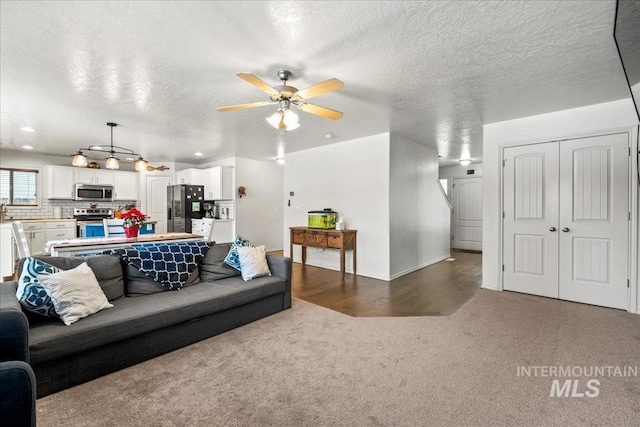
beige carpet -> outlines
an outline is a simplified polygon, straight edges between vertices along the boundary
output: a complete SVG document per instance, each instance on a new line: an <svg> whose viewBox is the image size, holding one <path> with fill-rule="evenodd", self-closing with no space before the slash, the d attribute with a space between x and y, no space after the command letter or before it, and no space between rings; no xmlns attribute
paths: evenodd
<svg viewBox="0 0 640 427"><path fill-rule="evenodd" d="M292 309L166 355L37 401L38 426L313 426L532 425L595 425L636 426L640 417L640 377L595 377L600 383L597 397L550 397L552 377L517 377L517 366L640 366L640 316L619 311L513 293L482 290L451 317L354 318L296 299ZM590 377L580 376L577 392L583 392Z"/></svg>

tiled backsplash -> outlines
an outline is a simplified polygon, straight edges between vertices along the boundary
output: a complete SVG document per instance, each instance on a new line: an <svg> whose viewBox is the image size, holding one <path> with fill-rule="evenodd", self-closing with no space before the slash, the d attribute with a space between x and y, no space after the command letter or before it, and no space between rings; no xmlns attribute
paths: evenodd
<svg viewBox="0 0 640 427"><path fill-rule="evenodd" d="M7 217L15 219L27 219L50 218L54 218L54 207L62 207L62 218L69 218L73 217L73 209L81 209L90 208L91 202L79 202L68 200L45 200L41 201L40 205L36 207L27 207L7 206ZM132 202L96 202L98 208L104 208L114 210Z"/></svg>
<svg viewBox="0 0 640 427"><path fill-rule="evenodd" d="M234 201L232 200L217 200L219 201L215 201L215 205L221 207L228 208L229 212L229 218L227 219L233 219L235 218L234 205Z"/></svg>

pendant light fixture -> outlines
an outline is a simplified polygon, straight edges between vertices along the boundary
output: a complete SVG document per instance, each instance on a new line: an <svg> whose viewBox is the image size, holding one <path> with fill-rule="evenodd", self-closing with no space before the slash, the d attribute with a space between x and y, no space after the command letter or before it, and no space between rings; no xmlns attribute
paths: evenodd
<svg viewBox="0 0 640 427"><path fill-rule="evenodd" d="M141 155L133 152L132 150L113 145L113 128L119 125L110 121L107 124L111 129L111 136L110 145L94 145L87 148L80 148L73 157L72 164L78 167L86 167L88 163L87 158L83 151L99 151L103 152L108 146L109 152L109 156L105 159L106 161L105 167L112 170L119 169L119 159L114 154L122 154L138 156L138 159L134 161L134 166L136 171L141 172L147 170L148 163Z"/></svg>

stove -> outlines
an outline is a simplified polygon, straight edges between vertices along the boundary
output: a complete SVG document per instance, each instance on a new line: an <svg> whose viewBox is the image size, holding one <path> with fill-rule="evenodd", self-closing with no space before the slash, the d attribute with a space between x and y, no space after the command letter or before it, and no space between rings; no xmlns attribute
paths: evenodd
<svg viewBox="0 0 640 427"><path fill-rule="evenodd" d="M98 221L105 219L113 218L114 214L112 209L100 208L91 208L87 209L73 209L73 215L76 220L83 221L89 221L93 220Z"/></svg>

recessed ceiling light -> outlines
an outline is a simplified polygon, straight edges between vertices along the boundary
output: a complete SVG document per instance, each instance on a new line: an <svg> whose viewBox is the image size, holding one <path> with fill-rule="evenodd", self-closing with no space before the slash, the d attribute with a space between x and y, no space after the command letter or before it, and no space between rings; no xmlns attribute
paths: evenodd
<svg viewBox="0 0 640 427"><path fill-rule="evenodd" d="M470 164L471 162L471 160L469 159L462 159L459 162L462 166L466 166Z"/></svg>
<svg viewBox="0 0 640 427"><path fill-rule="evenodd" d="M277 157L276 160L278 164L282 165L286 162L285 161L284 157Z"/></svg>
<svg viewBox="0 0 640 427"><path fill-rule="evenodd" d="M130 161L134 161L135 159L131 157L127 157L126 160Z"/></svg>
<svg viewBox="0 0 640 427"><path fill-rule="evenodd" d="M327 135L326 133L326 138L329 139L330 139L334 138L334 134L332 133L328 133Z"/></svg>
<svg viewBox="0 0 640 427"><path fill-rule="evenodd" d="M204 154L200 152L197 152L193 154L198 157L202 157Z"/></svg>
<svg viewBox="0 0 640 427"><path fill-rule="evenodd" d="M25 145L21 147L26 150L32 150L35 148L29 145Z"/></svg>
<svg viewBox="0 0 640 427"><path fill-rule="evenodd" d="M29 127L23 127L19 129L26 132L34 132L34 129L33 129Z"/></svg>
<svg viewBox="0 0 640 427"><path fill-rule="evenodd" d="M104 149L100 146L91 146L90 149L93 150L101 150Z"/></svg>

